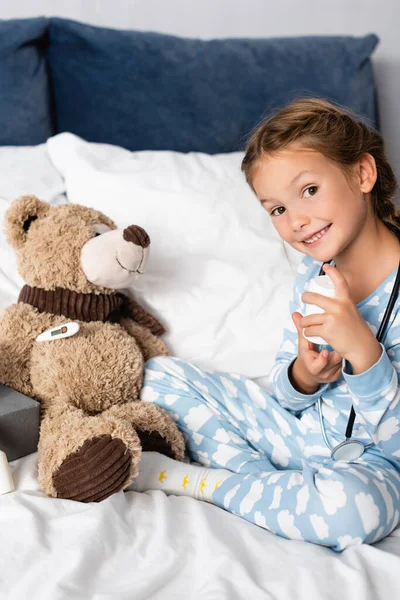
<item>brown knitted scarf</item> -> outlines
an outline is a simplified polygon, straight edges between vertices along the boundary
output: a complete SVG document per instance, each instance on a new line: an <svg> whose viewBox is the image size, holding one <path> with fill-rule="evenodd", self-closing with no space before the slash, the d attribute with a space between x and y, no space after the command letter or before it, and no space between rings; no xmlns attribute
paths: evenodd
<svg viewBox="0 0 400 600"><path fill-rule="evenodd" d="M148 313L135 301L124 294L117 292L109 294L81 293L63 288L58 288L50 290L25 285L20 291L18 302L29 304L38 309L38 311L64 316L70 319L75 319L86 322L99 321L119 322L121 318L128 317L143 325L156 335L162 335L164 328L153 316Z"/></svg>

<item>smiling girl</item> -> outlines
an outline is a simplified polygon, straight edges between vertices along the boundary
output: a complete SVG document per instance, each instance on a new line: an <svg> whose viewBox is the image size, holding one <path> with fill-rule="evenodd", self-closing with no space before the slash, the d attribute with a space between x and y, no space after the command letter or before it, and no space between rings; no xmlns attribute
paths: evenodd
<svg viewBox="0 0 400 600"><path fill-rule="evenodd" d="M242 375L206 371L176 358L160 357L147 362L142 398L173 412L181 430L186 434L188 455L202 465L181 463L154 452L143 452L140 473L131 490L162 489L167 493L187 495L213 503L280 536L324 545L338 552L351 545L377 542L396 528L400 520L400 367L400 301L396 300L382 341L375 339L393 288L400 259L400 218L393 202L397 182L385 156L383 139L348 110L321 99L304 98L292 102L262 123L249 139L242 165L245 177L282 239L305 255L299 266L290 305L290 315L274 365L269 374L267 391ZM343 442L352 405L356 411L354 437L363 449L360 458L335 461L323 433L324 429L333 447ZM334 284L335 299L307 291L309 281L319 274L321 267ZM306 304L318 305L324 312L303 317ZM303 331L308 336L321 336L327 343L320 347L304 338ZM317 403L322 409L318 420Z"/></svg>

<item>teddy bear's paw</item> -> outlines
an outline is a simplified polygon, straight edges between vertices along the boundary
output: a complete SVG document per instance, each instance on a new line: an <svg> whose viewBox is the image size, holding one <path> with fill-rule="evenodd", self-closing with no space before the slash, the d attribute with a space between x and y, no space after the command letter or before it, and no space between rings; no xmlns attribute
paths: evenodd
<svg viewBox="0 0 400 600"><path fill-rule="evenodd" d="M159 433L155 432L151 432L139 429L136 429L136 432L139 438L141 443L142 451L154 451L163 454L172 458L176 458L170 445Z"/></svg>
<svg viewBox="0 0 400 600"><path fill-rule="evenodd" d="M175 421L169 412L158 406L149 402L137 401L114 406L103 413L102 418L122 421L126 423L130 423L133 429L140 441L142 447L142 451L155 451L178 460L184 460L185 456L185 442L183 434L179 429Z"/></svg>
<svg viewBox="0 0 400 600"><path fill-rule="evenodd" d="M80 448L65 459L53 476L53 483L58 498L70 499L83 502L99 502L122 489L128 483L130 476L132 456L126 445L119 438L113 438L109 435L101 435L86 440Z"/></svg>

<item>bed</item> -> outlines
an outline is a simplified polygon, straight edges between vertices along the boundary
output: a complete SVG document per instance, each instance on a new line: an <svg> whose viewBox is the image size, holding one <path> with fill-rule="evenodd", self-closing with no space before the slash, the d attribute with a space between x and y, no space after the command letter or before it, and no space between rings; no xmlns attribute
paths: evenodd
<svg viewBox="0 0 400 600"><path fill-rule="evenodd" d="M205 368L243 373L263 385L279 347L300 254L282 243L242 178L240 164L247 135L268 111L300 95L316 95L349 107L370 125L379 128L378 99L371 56L379 40L376 35L261 39L194 40L148 32L116 31L63 19L41 18L0 22L0 66L3 78L0 90L0 220L12 199L29 192L51 203L77 202L103 211L121 226L135 219L152 237L152 250L148 268L134 292L167 326L166 340L175 355ZM400 527L376 544L350 546L339 553L325 547L279 537L217 507L187 497L167 496L162 491L120 492L102 502L88 504L45 497L36 478L37 454L33 452L10 463L17 491L0 497L0 597L8 600L111 599L205 598L210 599L277 598L365 600L399 596ZM23 283L16 270L15 258L2 235L0 239L0 309L15 301Z"/></svg>

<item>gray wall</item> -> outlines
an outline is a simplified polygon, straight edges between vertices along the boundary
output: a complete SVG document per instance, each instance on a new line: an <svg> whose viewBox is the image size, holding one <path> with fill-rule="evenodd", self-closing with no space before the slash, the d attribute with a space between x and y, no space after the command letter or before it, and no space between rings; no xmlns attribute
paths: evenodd
<svg viewBox="0 0 400 600"><path fill-rule="evenodd" d="M400 183L400 0L315 0L67 0L0 0L0 18L20 18L40 15L65 17L97 25L119 28L147 30L206 39L214 37L270 37L332 34L359 35L374 32L382 39L373 56L373 60L378 88L382 132L386 141L387 153Z"/></svg>

